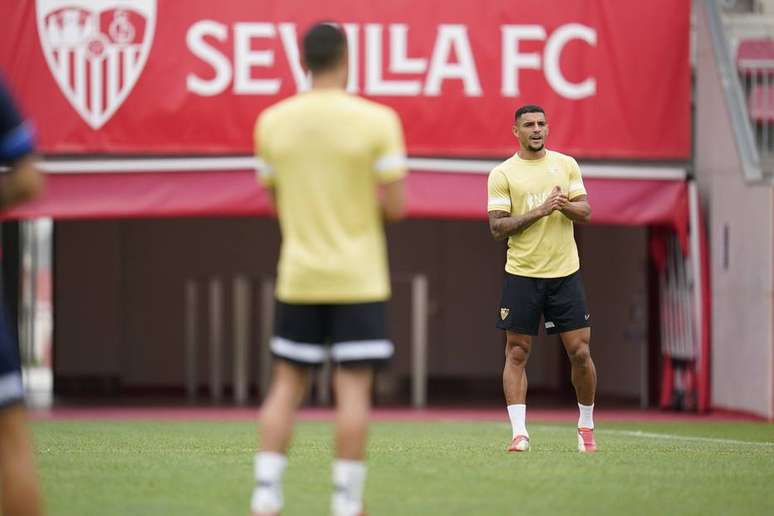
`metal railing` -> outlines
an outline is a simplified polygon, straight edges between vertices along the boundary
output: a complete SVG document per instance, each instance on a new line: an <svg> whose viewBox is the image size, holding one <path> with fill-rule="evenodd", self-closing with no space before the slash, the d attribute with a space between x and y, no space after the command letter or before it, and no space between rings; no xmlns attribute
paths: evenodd
<svg viewBox="0 0 774 516"><path fill-rule="evenodd" d="M717 66L734 136L738 150L745 179L749 182L759 182L767 180L767 176L763 171L759 149L748 112L747 101L742 85L738 79L737 66L731 52L730 38L726 34L719 5L717 0L705 0L700 5L704 6L704 11Z"/></svg>
<svg viewBox="0 0 774 516"><path fill-rule="evenodd" d="M663 356L669 359L671 364L671 387L668 392L669 403L673 408L683 410L695 410L698 406L698 379L702 365L701 354L701 331L700 286L697 280L699 276L691 265L691 260L685 256L676 236L672 236L667 242L666 265L659 275L660 291L661 352ZM693 255L696 250L692 246L689 255Z"/></svg>
<svg viewBox="0 0 774 516"><path fill-rule="evenodd" d="M188 279L184 285L184 335L183 358L185 373L185 390L189 401L197 401L201 384L199 358L202 345L206 345L208 379L206 383L211 401L217 403L223 401L224 386L223 363L226 343L224 337L225 321L231 316L232 386L234 404L243 405L248 401L250 378L250 364L257 359L259 376L256 380L260 396L264 396L268 391L271 373L271 357L270 346L274 317L274 277L250 278L244 275L236 275L231 278L231 294L230 313L226 314L224 299L224 278ZM427 276L422 273L392 277L393 283L408 283L411 289L411 402L414 407L421 408L427 405L427 369L429 298ZM330 402L330 364L325 364L317 373L317 400L322 406ZM255 296L259 309L258 324L260 331L257 343L251 341L251 318ZM207 343L200 343L201 327L204 325L199 316L202 310L206 313ZM257 347L257 357L251 357L251 351Z"/></svg>
<svg viewBox="0 0 774 516"><path fill-rule="evenodd" d="M746 100L747 111L753 130L757 147L764 170L772 173L774 157L774 38L745 39L739 43L736 63L743 94ZM774 26L770 30L774 34Z"/></svg>

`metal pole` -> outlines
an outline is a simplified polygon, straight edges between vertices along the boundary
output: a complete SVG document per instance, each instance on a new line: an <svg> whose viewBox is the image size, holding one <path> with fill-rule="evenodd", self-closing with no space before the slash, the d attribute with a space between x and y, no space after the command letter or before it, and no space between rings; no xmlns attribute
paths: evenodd
<svg viewBox="0 0 774 516"><path fill-rule="evenodd" d="M249 282L245 276L239 275L233 278L233 311L234 321L233 344L233 386L235 403L241 405L246 403L248 387L249 341L249 324L250 302Z"/></svg>
<svg viewBox="0 0 774 516"><path fill-rule="evenodd" d="M223 332L223 303L222 282L218 277L210 278L209 287L209 361L210 397L213 402L220 402L222 395L222 354Z"/></svg>
<svg viewBox="0 0 774 516"><path fill-rule="evenodd" d="M693 301L691 297L691 286L693 281L691 271L689 270L688 259L681 257L680 263L682 279L681 292L681 297L682 317L685 322L685 326L684 330L685 336L685 352L688 359L695 359L697 355L697 342L694 338L694 316L692 312L693 305Z"/></svg>
<svg viewBox="0 0 774 516"><path fill-rule="evenodd" d="M28 306L29 302L27 289L28 283L25 278L28 260L27 253L25 222L19 220L18 229L18 234L19 256L17 284L18 288L17 293L17 320L15 321L18 338L18 343L21 363L24 364L26 359L28 320Z"/></svg>
<svg viewBox="0 0 774 516"><path fill-rule="evenodd" d="M684 255L681 246L676 244L676 264L678 272L678 295L680 314L682 336L681 341L683 345L683 357L690 360L695 359L695 347L693 337L693 318L691 308L692 303L690 289L690 281L687 260Z"/></svg>
<svg viewBox="0 0 774 516"><path fill-rule="evenodd" d="M332 368L330 359L326 359L317 370L316 387L317 385L317 401L320 406L328 406L331 401L331 396L330 387L332 372Z"/></svg>
<svg viewBox="0 0 774 516"><path fill-rule="evenodd" d="M36 367L37 341L36 323L38 307L37 301L39 265L38 260L38 244L37 223L36 219L25 222L29 251L29 257L30 259L28 277L29 281L29 296L28 345L27 368Z"/></svg>
<svg viewBox="0 0 774 516"><path fill-rule="evenodd" d="M774 125L774 119L771 117L774 112L774 87L774 77L771 72L771 68L774 68L774 62L769 61L770 73L766 75L766 87L764 91L766 92L766 106L765 111L767 114L767 118L765 122L768 131L768 135L762 142L761 148L762 148L767 160L771 158L774 153Z"/></svg>
<svg viewBox="0 0 774 516"><path fill-rule="evenodd" d="M271 356L270 343L273 332L274 310L274 279L270 277L262 279L261 286L261 314L260 318L261 328L260 359L260 374L259 383L261 396L265 397L268 393L271 377Z"/></svg>
<svg viewBox="0 0 774 516"><path fill-rule="evenodd" d="M660 321L660 341L661 349L659 350L661 355L665 355L669 348L668 339L668 298L667 293L666 270L659 271L659 299Z"/></svg>
<svg viewBox="0 0 774 516"><path fill-rule="evenodd" d="M761 113L760 120L754 120L753 123L760 123L761 127L761 139L758 144L759 148L759 153L765 158L768 154L768 144L770 132L770 127L773 121L769 118L771 111L770 106L771 86L769 78L771 71L764 70L762 67L758 69L761 76L760 85L760 92L759 110Z"/></svg>
<svg viewBox="0 0 774 516"><path fill-rule="evenodd" d="M649 379L648 375L649 371L649 347L648 338L641 344L641 368L640 372L641 376L640 387L641 392L640 399L640 403L641 409L645 409L649 407Z"/></svg>
<svg viewBox="0 0 774 516"><path fill-rule="evenodd" d="M19 307L19 313L20 321L17 321L18 327L20 357L23 371L27 370L33 350L32 316L34 308L33 301L32 283L31 279L33 275L32 264L32 254L29 221L19 221L19 242L21 253L19 276L21 280L19 295L20 300Z"/></svg>
<svg viewBox="0 0 774 516"><path fill-rule="evenodd" d="M686 306L685 294L688 290L685 278L685 260L683 256L681 247L676 239L672 239L674 243L672 247L673 251L672 256L674 268L674 285L675 307L678 324L677 328L678 334L677 342L678 346L676 355L680 358L690 358L690 349L692 344L689 340L688 333L688 327L690 323L690 317L686 317L689 312L690 308Z"/></svg>
<svg viewBox="0 0 774 516"><path fill-rule="evenodd" d="M676 239L673 238L671 247L672 278L672 290L673 302L672 306L675 324L674 328L675 334L675 338L674 342L675 346L673 356L680 358L686 358L686 326L685 313L682 298L682 283L680 271L680 265L682 260L682 254L679 243Z"/></svg>
<svg viewBox="0 0 774 516"><path fill-rule="evenodd" d="M665 310L664 327L666 337L662 346L665 351L671 356L675 355L676 347L674 341L675 336L674 327L675 319L673 305L673 273L671 240L667 241L667 254L666 267L663 274L664 282L664 306Z"/></svg>
<svg viewBox="0 0 774 516"><path fill-rule="evenodd" d="M422 408L426 406L427 400L427 350L428 308L428 283L427 276L423 274L417 274L412 277L411 285L412 307L412 398L412 405L416 408Z"/></svg>
<svg viewBox="0 0 774 516"><path fill-rule="evenodd" d="M184 306L185 313L184 317L185 333L184 351L185 373L185 382L187 398L191 402L195 401L197 397L198 383L198 363L197 320L198 309L197 286L194 280L189 279L185 281L184 292Z"/></svg>
<svg viewBox="0 0 774 516"><path fill-rule="evenodd" d="M695 329L694 333L696 346L696 370L701 372L701 364L703 336L703 287L701 269L700 242L699 207L699 199L697 186L695 181L689 181L688 185L689 189L689 219L690 231L689 235L690 255L690 261L694 280L693 297Z"/></svg>

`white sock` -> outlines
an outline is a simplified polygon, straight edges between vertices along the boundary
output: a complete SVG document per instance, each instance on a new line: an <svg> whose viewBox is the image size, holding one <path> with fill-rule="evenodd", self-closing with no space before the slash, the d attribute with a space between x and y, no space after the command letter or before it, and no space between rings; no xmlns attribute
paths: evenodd
<svg viewBox="0 0 774 516"><path fill-rule="evenodd" d="M594 428L593 417L593 412L594 404L590 405L583 405L579 403L578 404L580 415L578 422L578 428L587 428L592 429Z"/></svg>
<svg viewBox="0 0 774 516"><path fill-rule="evenodd" d="M516 437L518 435L522 435L529 437L526 427L526 404L515 404L513 405L508 405L507 409L512 426L512 437Z"/></svg>
<svg viewBox="0 0 774 516"><path fill-rule="evenodd" d="M255 470L256 486L253 492L251 503L251 510L255 512L277 512L283 507L282 483L282 479L287 463L287 459L284 455L274 452L258 452L255 457Z"/></svg>
<svg viewBox="0 0 774 516"><path fill-rule="evenodd" d="M362 462L338 459L334 461L332 470L333 476L334 491L331 506L331 511L334 516L355 516L361 512L363 508L363 497L366 475L366 465Z"/></svg>

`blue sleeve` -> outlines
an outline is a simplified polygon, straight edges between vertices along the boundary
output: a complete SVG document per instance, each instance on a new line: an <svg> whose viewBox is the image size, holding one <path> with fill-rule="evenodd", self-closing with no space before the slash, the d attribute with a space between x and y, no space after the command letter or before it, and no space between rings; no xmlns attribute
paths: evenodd
<svg viewBox="0 0 774 516"><path fill-rule="evenodd" d="M30 153L34 150L34 141L33 134L29 126L22 118L15 106L8 90L2 80L0 80L0 162L12 162Z"/></svg>

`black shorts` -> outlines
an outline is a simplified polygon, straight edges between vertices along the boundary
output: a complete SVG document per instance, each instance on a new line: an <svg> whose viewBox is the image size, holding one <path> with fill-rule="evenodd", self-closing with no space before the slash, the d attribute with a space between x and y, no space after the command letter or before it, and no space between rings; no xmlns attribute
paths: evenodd
<svg viewBox="0 0 774 516"><path fill-rule="evenodd" d="M393 343L387 338L386 325L386 302L381 302L346 304L291 304L277 301L274 334L271 343L271 351L274 356L300 365L309 366L321 365L329 359L338 364L345 366L368 365L374 366L386 363L394 353Z"/></svg>
<svg viewBox="0 0 774 516"><path fill-rule="evenodd" d="M497 328L522 334L536 336L539 330L541 314L544 318L545 330L547 334L561 333L591 326L591 321L586 302L584 290L579 271L568 276L557 278L537 278L506 274L500 305L497 315Z"/></svg>
<svg viewBox="0 0 774 516"><path fill-rule="evenodd" d="M18 346L5 317L4 310L0 306L0 408L17 403L22 402L24 397L22 383L21 367Z"/></svg>

